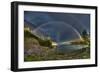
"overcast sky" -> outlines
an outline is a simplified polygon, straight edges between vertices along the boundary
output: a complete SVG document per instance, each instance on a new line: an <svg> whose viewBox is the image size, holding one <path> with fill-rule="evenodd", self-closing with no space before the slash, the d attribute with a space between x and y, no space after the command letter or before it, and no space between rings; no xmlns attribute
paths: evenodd
<svg viewBox="0 0 100 73"><path fill-rule="evenodd" d="M37 27L43 24L53 21L59 21L64 22L72 26L76 29L79 31L77 32L82 32L84 30L88 30L86 31L90 32L90 15L88 14L82 14L68 13L55 13L51 12L53 13L49 12L38 12L34 11L36 12L32 11L24 11L24 20L25 20L33 24L33 26L37 26Z"/></svg>

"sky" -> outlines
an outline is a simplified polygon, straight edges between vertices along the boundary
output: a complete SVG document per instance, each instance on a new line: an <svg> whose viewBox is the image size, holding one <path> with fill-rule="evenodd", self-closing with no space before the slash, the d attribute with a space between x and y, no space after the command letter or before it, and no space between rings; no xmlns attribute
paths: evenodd
<svg viewBox="0 0 100 73"><path fill-rule="evenodd" d="M31 23L31 25L37 29L39 27L41 27L41 30L45 29L46 34L47 33L51 33L49 34L51 37L55 37L56 34L55 35L56 31L58 31L57 33L60 32L60 35L63 35L59 37L61 38L59 39L64 40L66 39L66 40L74 38L79 37L77 34L79 33L81 34L83 30L86 30L89 34L90 30L90 14L86 14L72 13L65 13L49 12L44 12L28 11L24 11L24 21L26 21L30 23ZM65 35L65 34L70 34L66 36ZM50 31L53 30L55 31ZM39 30L40 32L40 29ZM67 39L66 38L67 36Z"/></svg>
<svg viewBox="0 0 100 73"><path fill-rule="evenodd" d="M73 26L75 28L80 32L81 30L78 29L84 29L88 31L90 31L90 15L88 14L78 14L72 13L74 14L70 13L58 13L44 12L39 12L29 11L25 11L24 14L24 19L29 22L31 23L35 26L39 26L45 23L52 21L62 21Z"/></svg>

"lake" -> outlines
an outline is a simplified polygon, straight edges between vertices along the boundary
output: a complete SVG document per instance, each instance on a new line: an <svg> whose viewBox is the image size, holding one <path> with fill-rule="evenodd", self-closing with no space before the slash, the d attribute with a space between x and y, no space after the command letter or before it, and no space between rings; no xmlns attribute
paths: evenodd
<svg viewBox="0 0 100 73"><path fill-rule="evenodd" d="M67 44L69 45L61 45L57 46L56 50L57 48L57 52L66 53L72 52L78 50L82 49L83 48L87 47L87 45L73 45L69 44L71 45Z"/></svg>

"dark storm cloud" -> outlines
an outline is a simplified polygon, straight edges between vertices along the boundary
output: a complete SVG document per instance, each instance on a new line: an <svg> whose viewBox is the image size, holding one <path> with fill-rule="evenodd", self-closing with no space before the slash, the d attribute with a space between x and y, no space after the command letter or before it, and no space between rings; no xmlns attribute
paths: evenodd
<svg viewBox="0 0 100 73"><path fill-rule="evenodd" d="M29 11L25 11L24 14L24 20L29 22L33 24L33 26L37 26L37 27L43 24L45 24L52 21L58 21L65 22L65 23L70 25L74 28L80 33L84 30L88 30L86 31L90 32L90 15L88 14L83 14L69 13L58 13L44 12L39 12Z"/></svg>

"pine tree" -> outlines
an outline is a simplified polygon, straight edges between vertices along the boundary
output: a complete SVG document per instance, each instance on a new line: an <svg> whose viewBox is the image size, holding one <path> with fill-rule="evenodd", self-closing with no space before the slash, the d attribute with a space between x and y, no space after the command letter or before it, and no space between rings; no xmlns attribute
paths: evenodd
<svg viewBox="0 0 100 73"><path fill-rule="evenodd" d="M88 35L86 30L83 30L82 35L83 39L86 39Z"/></svg>

